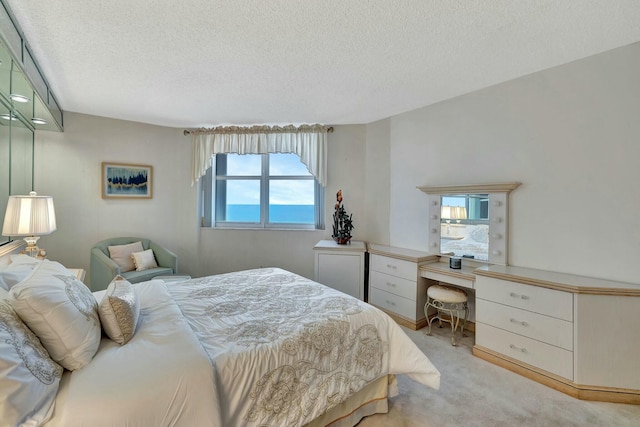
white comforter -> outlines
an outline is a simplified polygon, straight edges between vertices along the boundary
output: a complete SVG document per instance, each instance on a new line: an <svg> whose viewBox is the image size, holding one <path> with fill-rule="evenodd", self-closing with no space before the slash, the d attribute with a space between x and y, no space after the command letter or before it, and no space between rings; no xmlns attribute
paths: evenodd
<svg viewBox="0 0 640 427"><path fill-rule="evenodd" d="M304 425L370 382L388 374L404 373L433 388L438 388L440 376L438 371L393 320L376 308L333 289L280 269L258 269L195 279L170 287L170 291L216 367L219 381L223 426L291 426Z"/></svg>
<svg viewBox="0 0 640 427"><path fill-rule="evenodd" d="M170 283L152 281L136 285L144 308L133 340L121 347L105 338L93 362L81 370L65 374L51 426L297 426L306 424L370 382L388 374L405 374L433 388L439 388L440 374L419 349L388 316L372 306L325 286L280 269L259 269Z"/></svg>
<svg viewBox="0 0 640 427"><path fill-rule="evenodd" d="M159 280L137 284L136 289L141 301L141 314L135 334L131 341L122 347L104 336L95 358L80 370L64 373L56 400L53 418L45 426L72 427L76 426L93 427L108 426L112 427L209 426L222 426L215 382L215 373L206 355L168 291L164 282Z"/></svg>

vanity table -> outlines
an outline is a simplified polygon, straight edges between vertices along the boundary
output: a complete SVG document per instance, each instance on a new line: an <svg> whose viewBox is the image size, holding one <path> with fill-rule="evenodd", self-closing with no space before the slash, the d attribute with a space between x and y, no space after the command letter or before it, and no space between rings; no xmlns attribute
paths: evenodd
<svg viewBox="0 0 640 427"><path fill-rule="evenodd" d="M441 262L432 262L421 265L419 269L421 277L427 280L427 287L433 284L439 284L439 282L446 286L454 285L452 286L463 288L467 293L469 297L468 303L470 312L468 321L465 328L470 331L475 331L475 293L474 291L476 278L474 272L477 266L471 266L463 263L461 269L451 269L448 263L440 261Z"/></svg>

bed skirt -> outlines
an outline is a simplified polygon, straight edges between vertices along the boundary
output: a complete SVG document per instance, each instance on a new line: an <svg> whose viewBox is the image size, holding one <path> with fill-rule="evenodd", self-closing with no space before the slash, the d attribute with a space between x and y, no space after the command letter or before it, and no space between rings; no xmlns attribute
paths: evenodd
<svg viewBox="0 0 640 427"><path fill-rule="evenodd" d="M352 427L359 423L362 418L375 414L388 412L388 398L397 395L397 383L395 375L388 375L373 382L340 404L305 426L306 427Z"/></svg>

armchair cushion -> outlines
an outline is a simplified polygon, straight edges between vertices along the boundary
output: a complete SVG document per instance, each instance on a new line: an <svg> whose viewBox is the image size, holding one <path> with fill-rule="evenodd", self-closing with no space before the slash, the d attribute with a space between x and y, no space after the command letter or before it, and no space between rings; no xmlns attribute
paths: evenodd
<svg viewBox="0 0 640 427"><path fill-rule="evenodd" d="M143 251L142 242L139 241L134 243L124 245L108 246L109 256L120 268L120 272L122 273L136 269L134 261L132 258L132 254L134 253Z"/></svg>
<svg viewBox="0 0 640 427"><path fill-rule="evenodd" d="M135 266L135 270L138 271L148 270L149 269L158 267L154 254L152 249L148 249L140 252L135 252L131 254L131 257Z"/></svg>

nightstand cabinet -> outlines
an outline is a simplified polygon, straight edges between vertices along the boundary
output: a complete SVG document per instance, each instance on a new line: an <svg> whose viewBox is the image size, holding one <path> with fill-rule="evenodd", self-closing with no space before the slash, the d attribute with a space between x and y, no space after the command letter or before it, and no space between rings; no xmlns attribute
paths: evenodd
<svg viewBox="0 0 640 427"><path fill-rule="evenodd" d="M314 279L315 281L333 288L364 301L365 271L365 254L367 249L366 243L359 241L352 241L348 244L344 245L340 245L332 240L321 240L314 246L315 260L315 272Z"/></svg>
<svg viewBox="0 0 640 427"><path fill-rule="evenodd" d="M399 324L415 330L422 328L426 325L426 319L424 315L424 307L427 296L427 279L420 277L419 266L430 260L432 256L423 252L374 244L369 244L370 257L369 262L369 303L381 309L391 316Z"/></svg>

